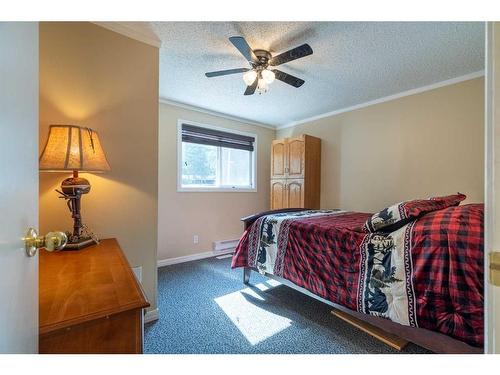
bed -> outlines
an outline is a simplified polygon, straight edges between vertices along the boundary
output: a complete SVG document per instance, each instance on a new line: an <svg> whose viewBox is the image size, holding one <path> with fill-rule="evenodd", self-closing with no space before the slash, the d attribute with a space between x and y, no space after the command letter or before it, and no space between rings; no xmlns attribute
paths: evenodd
<svg viewBox="0 0 500 375"><path fill-rule="evenodd" d="M243 218L245 229L233 256L232 268L244 267L244 282L248 283L251 270L259 272L375 326L438 353L482 353L484 336L483 319L483 204L452 205L448 207L435 207L429 212L418 211L413 217L402 217L400 227L392 225L381 229L367 228L370 217L378 220L387 213L387 208L377 215L336 210L316 210L290 209L270 211Z"/></svg>

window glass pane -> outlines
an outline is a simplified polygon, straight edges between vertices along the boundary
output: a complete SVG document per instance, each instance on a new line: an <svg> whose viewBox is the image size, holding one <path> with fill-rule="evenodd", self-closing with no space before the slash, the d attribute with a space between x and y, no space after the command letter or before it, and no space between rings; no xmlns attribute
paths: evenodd
<svg viewBox="0 0 500 375"><path fill-rule="evenodd" d="M217 186L217 146L212 146L182 142L182 186L189 186L193 187L198 186L202 187L207 186Z"/></svg>
<svg viewBox="0 0 500 375"><path fill-rule="evenodd" d="M221 148L221 164L222 168L221 175L221 185L228 186L243 186L248 187L252 185L250 172L251 170L251 153L250 151L227 148Z"/></svg>

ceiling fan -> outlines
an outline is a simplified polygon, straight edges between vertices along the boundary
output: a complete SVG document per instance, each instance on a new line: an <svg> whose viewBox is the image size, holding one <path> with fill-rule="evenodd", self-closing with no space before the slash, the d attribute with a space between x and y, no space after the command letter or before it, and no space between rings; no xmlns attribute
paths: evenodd
<svg viewBox="0 0 500 375"><path fill-rule="evenodd" d="M273 57L269 51L257 49L253 50L244 38L239 36L229 37L230 41L246 59L250 63L250 68L239 68L205 73L207 78L240 73L244 73L243 79L247 85L244 95L253 95L256 90L260 94L267 92L270 84L276 79L298 88L303 85L305 81L301 79L276 69L269 68L280 65L312 54L313 50L307 43Z"/></svg>

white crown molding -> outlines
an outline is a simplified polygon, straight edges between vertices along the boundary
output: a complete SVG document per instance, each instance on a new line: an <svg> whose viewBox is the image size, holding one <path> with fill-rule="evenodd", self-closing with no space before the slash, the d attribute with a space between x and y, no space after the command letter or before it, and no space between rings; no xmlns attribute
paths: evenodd
<svg viewBox="0 0 500 375"><path fill-rule="evenodd" d="M97 25L107 29L123 35L146 44L159 48L161 47L161 40L153 33L147 33L143 30L130 24L122 22L91 22Z"/></svg>
<svg viewBox="0 0 500 375"><path fill-rule="evenodd" d="M233 249L227 249L223 251L216 251L218 252L210 251L190 255L173 258L162 259L157 261L157 268L161 267L176 264L188 262L208 258L215 257L226 254L230 254L234 251L234 247Z"/></svg>
<svg viewBox="0 0 500 375"><path fill-rule="evenodd" d="M278 130L292 127L324 118L359 109L409 96L421 93L443 87L474 79L485 76L483 70L461 76L402 92L388 96L336 110L317 115L274 127L274 126L264 124L247 119L203 108L198 107L188 104L163 98L158 99L160 103L174 106L228 119L273 130Z"/></svg>
<svg viewBox="0 0 500 375"><path fill-rule="evenodd" d="M293 127L305 123L351 111L382 103L417 94L450 85L477 78L484 76L484 70L479 71L468 74L432 84L409 90L388 96L340 109L317 115L311 117L281 125L276 127L277 130Z"/></svg>
<svg viewBox="0 0 500 375"><path fill-rule="evenodd" d="M276 130L276 127L269 125L264 124L247 119L218 112L184 103L171 100L163 98L160 98L159 101L161 104L165 104L202 113L224 118L234 121L240 122L246 124L257 126L272 130Z"/></svg>

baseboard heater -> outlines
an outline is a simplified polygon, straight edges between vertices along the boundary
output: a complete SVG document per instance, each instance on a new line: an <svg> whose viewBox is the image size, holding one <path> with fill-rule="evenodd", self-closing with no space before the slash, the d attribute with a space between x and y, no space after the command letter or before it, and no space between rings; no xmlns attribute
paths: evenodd
<svg viewBox="0 0 500 375"><path fill-rule="evenodd" d="M233 239L229 240L213 241L213 252L217 254L220 253L226 253L230 251L235 249L238 243L239 239Z"/></svg>

